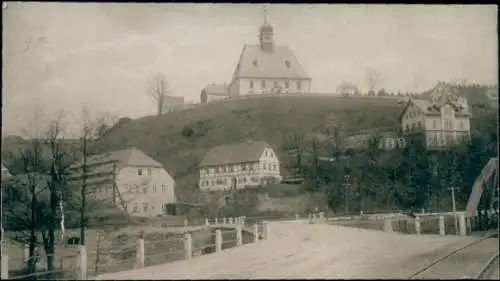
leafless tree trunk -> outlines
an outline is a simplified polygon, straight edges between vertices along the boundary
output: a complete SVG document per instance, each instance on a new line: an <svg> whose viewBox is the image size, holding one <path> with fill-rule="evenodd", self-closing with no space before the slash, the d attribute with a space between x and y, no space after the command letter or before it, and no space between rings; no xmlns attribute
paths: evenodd
<svg viewBox="0 0 500 281"><path fill-rule="evenodd" d="M168 84L166 80L165 75L161 74L158 74L155 79L153 83L153 87L150 94L157 106L157 115L160 116L164 113L166 96L168 96L170 91L169 90Z"/></svg>

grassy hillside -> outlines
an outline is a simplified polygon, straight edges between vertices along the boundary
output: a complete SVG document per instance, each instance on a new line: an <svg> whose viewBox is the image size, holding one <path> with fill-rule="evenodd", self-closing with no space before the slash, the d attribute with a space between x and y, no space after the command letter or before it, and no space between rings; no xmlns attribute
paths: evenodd
<svg viewBox="0 0 500 281"><path fill-rule="evenodd" d="M172 112L159 117L146 117L121 124L110 131L102 142L107 149L119 149L131 146L135 146L160 161L175 178L179 188L178 193L181 197L187 188L194 187L197 181L196 168L207 151L213 146L227 143L245 141L249 139L267 141L281 158L286 158L281 148L287 138L291 137L294 131L305 132L310 135L322 134L326 130L338 126L347 130L353 130L384 126L393 126L398 124L397 120L403 105L398 105L396 100L371 98L365 99L331 97L327 96L317 97L296 96L298 97L272 97L215 103L179 112Z"/></svg>

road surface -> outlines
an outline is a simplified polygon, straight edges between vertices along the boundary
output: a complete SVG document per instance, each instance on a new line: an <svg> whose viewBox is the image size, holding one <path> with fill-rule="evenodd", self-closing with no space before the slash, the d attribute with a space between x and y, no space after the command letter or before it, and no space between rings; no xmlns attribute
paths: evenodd
<svg viewBox="0 0 500 281"><path fill-rule="evenodd" d="M96 279L156 279L254 279L343 278L407 278L436 259L462 246L480 238L477 237L444 236L434 235L419 236L394 233L385 233L380 231L321 224L308 224L301 221L294 222L270 222L270 239L253 244L249 244L217 253L163 265L112 274L101 275ZM465 268L468 259L456 260L454 268L459 272ZM461 276L465 275L469 272L465 270ZM483 253L489 257L491 253Z"/></svg>

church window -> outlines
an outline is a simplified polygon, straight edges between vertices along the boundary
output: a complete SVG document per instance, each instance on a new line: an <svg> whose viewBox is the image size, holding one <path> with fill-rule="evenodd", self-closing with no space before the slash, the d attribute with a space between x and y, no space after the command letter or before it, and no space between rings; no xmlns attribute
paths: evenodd
<svg viewBox="0 0 500 281"><path fill-rule="evenodd" d="M258 63L257 60L253 60L253 63L254 67L257 67Z"/></svg>
<svg viewBox="0 0 500 281"><path fill-rule="evenodd" d="M290 68L290 63L287 59L285 62L286 67L289 68Z"/></svg>
<svg viewBox="0 0 500 281"><path fill-rule="evenodd" d="M266 82L267 81L263 80L261 82L261 88L266 88Z"/></svg>
<svg viewBox="0 0 500 281"><path fill-rule="evenodd" d="M254 87L254 82L255 81L251 80L250 79L249 84L250 89L253 89Z"/></svg>
<svg viewBox="0 0 500 281"><path fill-rule="evenodd" d="M297 88L300 92L301 88L301 81L297 81Z"/></svg>

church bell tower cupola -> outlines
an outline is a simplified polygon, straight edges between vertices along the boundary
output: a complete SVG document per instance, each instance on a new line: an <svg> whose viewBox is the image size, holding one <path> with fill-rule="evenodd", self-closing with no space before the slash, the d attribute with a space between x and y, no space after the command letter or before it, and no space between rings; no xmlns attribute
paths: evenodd
<svg viewBox="0 0 500 281"><path fill-rule="evenodd" d="M264 22L265 23L260 26L260 32L259 36L260 42L260 47L262 51L267 52L273 52L274 50L273 28L267 21L267 6L264 6Z"/></svg>

